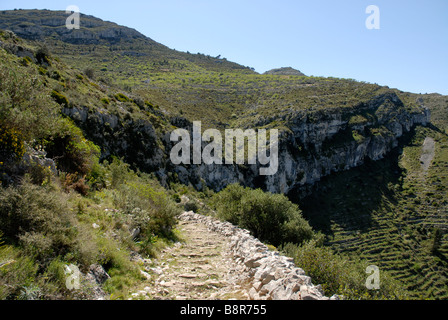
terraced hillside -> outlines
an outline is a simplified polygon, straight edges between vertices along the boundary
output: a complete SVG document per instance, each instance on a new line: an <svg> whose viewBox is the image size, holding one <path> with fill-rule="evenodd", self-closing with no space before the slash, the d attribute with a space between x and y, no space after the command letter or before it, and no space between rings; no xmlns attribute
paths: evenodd
<svg viewBox="0 0 448 320"><path fill-rule="evenodd" d="M446 233L448 226L448 177L446 168L448 167L448 139L446 135L433 129L418 127L410 142L402 147L402 153L396 153L383 160L369 163L364 167L335 175L321 182L313 195L300 201L301 207L313 226L325 232L327 236L327 244L338 251L368 260L382 269L387 270L406 287L414 298L431 298L448 299L447 272L448 237ZM423 156L429 153L435 157L430 161L421 161ZM434 141L434 150L427 150L428 141Z"/></svg>

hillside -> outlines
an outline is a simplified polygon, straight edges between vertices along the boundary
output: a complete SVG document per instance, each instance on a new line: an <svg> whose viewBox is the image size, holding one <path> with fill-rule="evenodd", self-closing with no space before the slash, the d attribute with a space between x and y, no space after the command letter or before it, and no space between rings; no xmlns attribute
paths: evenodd
<svg viewBox="0 0 448 320"><path fill-rule="evenodd" d="M448 295L447 233L448 97L437 94L419 95L369 83L337 78L308 77L291 68L282 68L263 74L221 58L175 51L131 29L82 14L82 29L69 32L65 27L66 12L28 10L0 11L0 81L1 94L0 163L1 179L0 232L6 245L0 252L1 261L22 261L23 271L15 264L0 267L9 289L0 292L0 297L18 298L23 286L43 297L74 298L93 297L88 290L77 295L61 288L63 276L54 271L66 263L78 263L86 274L92 265L100 265L111 276L102 289L118 298L127 298L144 280L132 259L135 254L155 258L161 249L178 242L177 215L184 210L215 216L246 228L266 243L295 258L297 264L326 290L325 295L341 294L351 299L364 298L446 299ZM191 130L192 122L202 120L202 128L277 128L280 132L278 174L265 177L258 175L259 165L173 165L168 156L173 145L168 136L176 127ZM354 280L364 277L367 264L377 264L384 275L384 287L381 292L371 293ZM344 276L331 278L322 273L330 264ZM262 217L272 213L281 224L272 226L266 219L251 219L258 214ZM11 208L18 211L24 230L9 215ZM76 226L80 231L63 237L67 224ZM54 229L41 222L43 218L56 221ZM70 214L57 216L62 203ZM37 216L27 216L31 208L39 208ZM191 198L187 203L181 202L182 195ZM235 183L251 189L237 189ZM45 196L53 199L45 204ZM342 267L351 262L352 268Z"/></svg>
<svg viewBox="0 0 448 320"><path fill-rule="evenodd" d="M283 68L273 69L265 72L264 74L277 75L281 75L288 76L292 75L293 76L305 76L305 74L304 74L298 70L294 69L290 67L285 67Z"/></svg>

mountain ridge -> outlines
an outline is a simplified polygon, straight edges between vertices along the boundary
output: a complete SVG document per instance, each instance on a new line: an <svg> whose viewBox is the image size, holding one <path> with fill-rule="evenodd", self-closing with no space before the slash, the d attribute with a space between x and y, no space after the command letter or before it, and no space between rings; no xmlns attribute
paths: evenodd
<svg viewBox="0 0 448 320"><path fill-rule="evenodd" d="M304 74L300 71L291 67L284 67L280 68L275 68L267 71L263 74L280 75L284 75L289 76L287 75L300 76L305 76L305 74Z"/></svg>

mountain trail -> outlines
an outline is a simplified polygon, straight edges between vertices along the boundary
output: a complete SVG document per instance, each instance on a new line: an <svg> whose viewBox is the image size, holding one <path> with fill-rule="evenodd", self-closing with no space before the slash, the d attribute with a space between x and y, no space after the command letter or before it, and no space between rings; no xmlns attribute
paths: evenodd
<svg viewBox="0 0 448 320"><path fill-rule="evenodd" d="M422 168L423 169L426 174L428 170L435 155L435 143L434 139L430 137L426 137L423 144L422 149L422 154L420 159Z"/></svg>
<svg viewBox="0 0 448 320"><path fill-rule="evenodd" d="M248 289L241 284L237 274L233 272L235 263L229 254L228 247L229 239L221 234L211 231L202 222L180 220L178 227L182 240L173 246L163 250L162 254L154 261L151 268L145 268L151 275L151 282L145 289L133 294L133 299L180 300L227 300L231 299L244 300L249 300Z"/></svg>

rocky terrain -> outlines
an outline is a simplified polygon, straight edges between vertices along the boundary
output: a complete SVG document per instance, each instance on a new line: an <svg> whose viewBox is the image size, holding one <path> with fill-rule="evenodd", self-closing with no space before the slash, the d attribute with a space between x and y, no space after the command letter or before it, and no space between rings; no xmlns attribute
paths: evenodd
<svg viewBox="0 0 448 320"><path fill-rule="evenodd" d="M169 141L169 132L159 139L152 124L143 120L123 123L118 117L104 112L90 111L86 108L64 108L62 111L88 132L90 138L105 149L102 156L106 157L112 153L125 157L131 162L146 170L156 171L162 181L166 180L168 172L176 173L180 182L186 184L193 184L199 191L206 186L216 191L220 190L233 183L240 183L247 186L260 188L275 193L287 193L305 185L311 185L332 173L351 169L362 165L367 158L375 161L384 158L393 148L397 147L399 139L417 125L427 125L430 121L430 110L424 107L409 111L395 93L376 97L367 104L357 107L355 113L343 110L339 112L310 114L296 111L289 115L289 130L282 132L280 136L278 173L272 176L259 176L260 164L242 167L235 165L209 165L173 166L167 153L159 147L162 143L165 150L171 150L173 143ZM364 113L371 114L371 119L358 123L350 123L351 117ZM175 124L192 132L192 122L185 121ZM106 124L113 134L104 135L102 131ZM129 143L131 141L136 143L143 142L137 147ZM140 136L140 140L131 138ZM354 139L354 131L358 136ZM161 138L161 144L156 143Z"/></svg>
<svg viewBox="0 0 448 320"><path fill-rule="evenodd" d="M241 229L229 223L191 212L184 212L180 217L180 228L183 238L182 242L178 242L172 247L164 250L161 256L153 263L147 263L144 273L150 281L147 286L132 295L134 299L150 299L187 300L196 299L225 300L229 299L246 300L329 300L323 294L320 286L314 286L310 277L306 276L303 270L295 266L292 259L281 255L275 251L271 251L257 239L250 235L249 231ZM340 299L336 295L330 299Z"/></svg>

